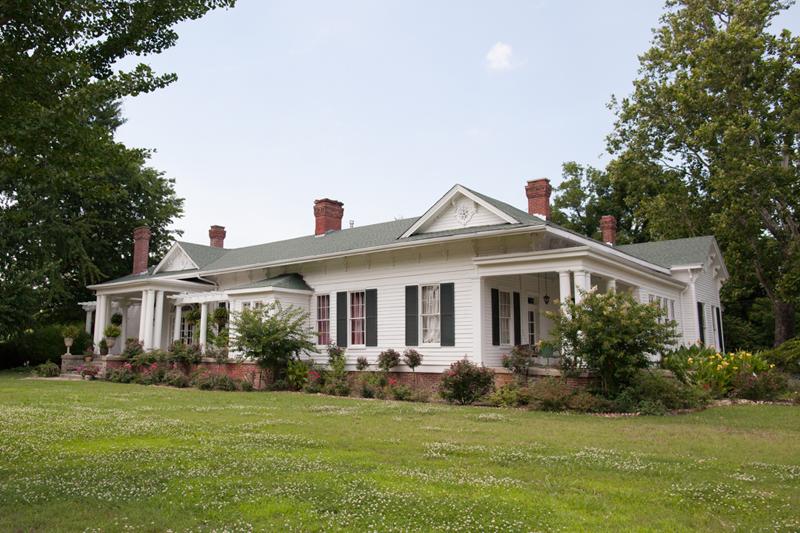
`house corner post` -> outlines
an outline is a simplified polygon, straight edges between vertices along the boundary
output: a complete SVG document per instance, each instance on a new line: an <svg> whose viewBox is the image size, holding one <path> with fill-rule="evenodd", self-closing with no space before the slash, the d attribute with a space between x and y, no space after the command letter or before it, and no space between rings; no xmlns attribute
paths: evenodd
<svg viewBox="0 0 800 533"><path fill-rule="evenodd" d="M201 314L200 331L199 342L202 351L204 355L206 351L207 336L208 316L208 303L204 301L201 305Z"/></svg>
<svg viewBox="0 0 800 533"><path fill-rule="evenodd" d="M181 339L181 328L182 314L183 306L178 304L179 305L175 305L175 317L173 335L173 342L177 340Z"/></svg>
<svg viewBox="0 0 800 533"><path fill-rule="evenodd" d="M149 349L153 348L153 338L154 316L154 290L146 290L146 306L144 310L144 317L145 322L144 327L144 345L145 349Z"/></svg>
<svg viewBox="0 0 800 533"><path fill-rule="evenodd" d="M155 292L156 303L155 301L155 319L154 328L153 347L157 349L162 349L163 318L164 302L164 290L159 290Z"/></svg>

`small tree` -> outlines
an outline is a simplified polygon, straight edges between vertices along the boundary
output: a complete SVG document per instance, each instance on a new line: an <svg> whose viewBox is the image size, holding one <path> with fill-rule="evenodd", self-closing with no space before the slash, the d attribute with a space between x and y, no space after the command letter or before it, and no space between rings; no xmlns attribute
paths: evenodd
<svg viewBox="0 0 800 533"><path fill-rule="evenodd" d="M593 289L588 292L580 291L583 299L578 303L569 298L559 312L545 312L545 316L553 320L554 325L550 332L554 339L541 344L561 350L563 356L570 359L575 367L584 367L600 379L603 395L613 398L625 388L631 385L638 370L651 366L649 355L661 355L677 342L676 322L663 319L665 312L656 302L645 304L638 303L629 292L613 292L597 295Z"/></svg>
<svg viewBox="0 0 800 533"><path fill-rule="evenodd" d="M284 310L278 301L264 305L257 309L247 309L239 313L232 313L231 320L235 334L234 345L242 356L255 360L261 369L272 369L273 378L278 375L279 369L289 361L298 359L302 351L318 352L312 339L317 335L308 325L309 314L291 306Z"/></svg>
<svg viewBox="0 0 800 533"><path fill-rule="evenodd" d="M491 393L494 387L494 371L482 364L479 366L471 362L465 358L454 363L444 371L438 386L439 393L445 401L458 403L464 405L469 405L481 398Z"/></svg>
<svg viewBox="0 0 800 533"><path fill-rule="evenodd" d="M411 368L414 379L414 388L416 389L417 384L416 381L415 368L421 365L423 358L422 354L411 348L407 349L403 352L403 363L410 368Z"/></svg>
<svg viewBox="0 0 800 533"><path fill-rule="evenodd" d="M390 348L378 354L378 366L384 373L388 373L391 369L399 365L401 360L400 354L395 350Z"/></svg>

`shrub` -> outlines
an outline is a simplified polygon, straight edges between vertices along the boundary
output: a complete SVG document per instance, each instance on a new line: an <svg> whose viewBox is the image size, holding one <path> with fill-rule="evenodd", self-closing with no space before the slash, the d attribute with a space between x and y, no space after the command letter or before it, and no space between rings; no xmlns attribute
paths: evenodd
<svg viewBox="0 0 800 533"><path fill-rule="evenodd" d="M326 394L341 396L348 396L352 387L348 379L347 371L345 369L346 362L345 349L337 346L334 343L327 346L328 358L328 368L323 375L325 384L323 389Z"/></svg>
<svg viewBox="0 0 800 533"><path fill-rule="evenodd" d="M119 313L115 313L110 316L109 322L113 325L117 326L121 326L123 321L123 316Z"/></svg>
<svg viewBox="0 0 800 533"><path fill-rule="evenodd" d="M378 355L378 367L384 372L389 372L393 368L399 365L401 360L401 355L396 351L392 349L389 349L382 352Z"/></svg>
<svg viewBox="0 0 800 533"><path fill-rule="evenodd" d="M133 372L132 367L129 363L125 363L122 367L114 368L108 376L108 380L112 382L121 383L131 383L135 381L138 376Z"/></svg>
<svg viewBox="0 0 800 533"><path fill-rule="evenodd" d="M557 312L544 313L554 324L550 330L553 340L542 342L543 346L559 349L566 359L571 359L574 371L584 366L599 379L603 395L612 399L621 391L632 384L638 370L647 368L650 364L649 356L661 354L675 344L677 323L669 320L662 320L666 311L655 302L644 304L638 303L630 293L611 291L605 294L596 294L593 289L587 292L581 291L582 299L579 303L570 299L563 303L563 308Z"/></svg>
<svg viewBox="0 0 800 533"><path fill-rule="evenodd" d="M494 380L494 371L482 365L476 365L465 358L454 363L443 374L439 381L438 388L440 394L446 401L469 405L492 392Z"/></svg>
<svg viewBox="0 0 800 533"><path fill-rule="evenodd" d="M214 373L207 369L200 369L200 370L193 372L191 376L191 384L192 386L201 390L214 390L216 382L216 377Z"/></svg>
<svg viewBox="0 0 800 533"><path fill-rule="evenodd" d="M143 353L144 353L144 342L134 338L127 338L125 344L125 346L121 354L121 356L129 360Z"/></svg>
<svg viewBox="0 0 800 533"><path fill-rule="evenodd" d="M361 356L357 358L356 363L356 369L360 372L362 372L369 369L370 365L366 357L362 356Z"/></svg>
<svg viewBox="0 0 800 533"><path fill-rule="evenodd" d="M166 384L173 387L182 388L188 387L190 383L189 379L183 371L178 368L177 364L173 364L171 368L164 373L163 380Z"/></svg>
<svg viewBox="0 0 800 533"><path fill-rule="evenodd" d="M65 353L65 346L61 332L63 324L52 324L23 332L6 340L0 342L0 368L11 368L19 366L34 366L44 363L48 360L59 361L61 355ZM74 340L71 352L79 355L88 346L93 346L92 336L81 329L79 335Z"/></svg>
<svg viewBox="0 0 800 533"><path fill-rule="evenodd" d="M712 349L690 347L677 350L664 359L664 366L686 381L700 385L704 385L713 390L719 390L728 395L733 388L733 380L735 375L743 372L760 374L770 369L770 364L758 353L754 354L742 351L731 354L720 354Z"/></svg>
<svg viewBox="0 0 800 533"><path fill-rule="evenodd" d="M34 374L40 377L56 377L60 375L61 371L59 366L49 360L42 364L36 366L33 370Z"/></svg>
<svg viewBox="0 0 800 533"><path fill-rule="evenodd" d="M412 392L410 399L411 402L423 403L427 403L430 399L431 395L430 391L423 389L417 389Z"/></svg>
<svg viewBox="0 0 800 533"><path fill-rule="evenodd" d="M324 378L320 372L315 369L310 369L307 375L307 379L306 384L303 390L308 393L315 394L320 392L324 389L325 382Z"/></svg>
<svg viewBox="0 0 800 533"><path fill-rule="evenodd" d="M241 382L241 390L245 392L251 392L254 390L254 386L252 382L244 378Z"/></svg>
<svg viewBox="0 0 800 533"><path fill-rule="evenodd" d="M82 377L90 376L93 380L100 372L100 368L95 365L90 363L79 368L78 371L79 375Z"/></svg>
<svg viewBox="0 0 800 533"><path fill-rule="evenodd" d="M358 383L358 394L363 398L379 398L382 394L381 388L375 385L372 380L366 379L361 379Z"/></svg>
<svg viewBox="0 0 800 533"><path fill-rule="evenodd" d="M308 325L309 314L291 306L284 310L278 300L256 309L250 309L237 313L232 313L231 322L236 332L234 344L242 356L256 361L259 367L263 369L272 368L274 377L278 375L278 370L289 361L298 359L303 352L318 352L315 343L316 333Z"/></svg>
<svg viewBox="0 0 800 533"><path fill-rule="evenodd" d="M179 339L169 346L167 352L167 361L174 363L178 363L186 365L187 367L199 364L202 358L202 351L198 345L191 344L187 344L183 341Z"/></svg>
<svg viewBox="0 0 800 533"><path fill-rule="evenodd" d="M241 388L241 380L232 375L219 374L215 376L214 383L214 388L217 390L234 392Z"/></svg>
<svg viewBox="0 0 800 533"><path fill-rule="evenodd" d="M325 389L324 388L326 394L337 396L348 396L351 394L352 386L348 380L345 379L341 380L336 380L330 383L326 384Z"/></svg>
<svg viewBox="0 0 800 533"><path fill-rule="evenodd" d="M503 354L502 359L502 366L510 370L518 379L523 380L527 379L528 372L529 368L533 365L536 355L532 346L515 346L509 354Z"/></svg>
<svg viewBox="0 0 800 533"><path fill-rule="evenodd" d="M568 387L566 380L558 378L545 378L534 382L530 386L530 409L540 411L548 411L552 412L565 411L571 409L571 403L576 391Z"/></svg>
<svg viewBox="0 0 800 533"><path fill-rule="evenodd" d="M393 399L397 401L407 401L411 399L412 395L412 390L408 387L404 385L396 383L391 383L387 391L387 395Z"/></svg>
<svg viewBox="0 0 800 533"><path fill-rule="evenodd" d="M307 364L301 361L292 361L288 361L284 371L286 379L291 389L296 391L302 389L308 381L309 368Z"/></svg>
<svg viewBox="0 0 800 533"><path fill-rule="evenodd" d="M781 372L791 374L800 374L800 337L796 337L783 343L777 348L761 353L762 357L770 364L774 364L776 369Z"/></svg>
<svg viewBox="0 0 800 533"><path fill-rule="evenodd" d="M777 372L763 372L759 374L748 373L742 372L733 377L731 397L736 398L754 401L775 401L784 393L788 390L788 381L785 374Z"/></svg>
<svg viewBox="0 0 800 533"><path fill-rule="evenodd" d="M516 383L510 383L499 388L488 399L489 404L495 407L514 407L527 404L530 398L528 394L524 395L520 394L520 386Z"/></svg>
<svg viewBox="0 0 800 533"><path fill-rule="evenodd" d="M637 412L650 415L663 415L670 411L697 408L708 403L710 399L710 389L704 389L700 386L682 383L677 380L664 377L648 371L639 371L633 385L620 393L616 399L616 410L623 412Z"/></svg>
<svg viewBox="0 0 800 533"><path fill-rule="evenodd" d="M163 350L157 349L152 349L147 351L143 351L137 355L131 357L129 361L132 366L137 367L148 367L156 363L165 362L168 358L168 353Z"/></svg>
<svg viewBox="0 0 800 533"><path fill-rule="evenodd" d="M414 387L416 388L417 385L415 372L415 368L420 366L422 364L423 358L422 354L413 349L409 348L403 352L403 363L410 368L411 368L414 380Z"/></svg>

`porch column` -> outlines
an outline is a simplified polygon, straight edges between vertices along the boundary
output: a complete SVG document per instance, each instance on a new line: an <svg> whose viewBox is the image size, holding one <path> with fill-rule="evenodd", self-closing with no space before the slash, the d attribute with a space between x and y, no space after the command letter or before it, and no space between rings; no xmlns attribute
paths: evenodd
<svg viewBox="0 0 800 533"><path fill-rule="evenodd" d="M85 331L88 335L93 333L92 326L92 319L93 311L89 308L86 312Z"/></svg>
<svg viewBox="0 0 800 533"><path fill-rule="evenodd" d="M612 278L607 281L606 293L607 292L617 291L616 290L616 279Z"/></svg>
<svg viewBox="0 0 800 533"><path fill-rule="evenodd" d="M565 305L566 299L571 297L571 288L570 271L563 271L559 273L559 285L560 293L559 297L563 308Z"/></svg>
<svg viewBox="0 0 800 533"><path fill-rule="evenodd" d="M147 290L143 290L142 292L140 308L139 317L139 328L138 339L140 342L144 342L145 336L145 317L147 305Z"/></svg>
<svg viewBox="0 0 800 533"><path fill-rule="evenodd" d="M181 327L182 313L183 305L175 305L175 318L173 336L173 342L181 338Z"/></svg>
<svg viewBox="0 0 800 533"><path fill-rule="evenodd" d="M582 300L584 296L580 291L586 291L586 280L587 272L578 270L573 273L574 279L574 292L575 300L578 304Z"/></svg>
<svg viewBox="0 0 800 533"><path fill-rule="evenodd" d="M154 329L153 348L162 349L163 318L164 298L164 291L158 290L155 294L156 301L155 304L155 322Z"/></svg>
<svg viewBox="0 0 800 533"><path fill-rule="evenodd" d="M122 317L121 332L121 350L124 349L124 345L127 338L128 332L128 323L127 325L128 317L128 309L130 305L129 301L124 301L126 302L121 303L121 313Z"/></svg>
<svg viewBox="0 0 800 533"><path fill-rule="evenodd" d="M478 364L483 362L484 336L485 330L484 318L485 308L485 284L483 278L473 280L473 329L473 351L474 357L473 362Z"/></svg>
<svg viewBox="0 0 800 533"><path fill-rule="evenodd" d="M154 315L154 304L155 290L147 290L147 305L144 311L145 319L144 344L145 349L149 349L153 348L153 337Z"/></svg>
<svg viewBox="0 0 800 533"><path fill-rule="evenodd" d="M201 303L201 316L200 329L199 342L203 353L207 352L206 351L207 334L208 316L208 302Z"/></svg>
<svg viewBox="0 0 800 533"><path fill-rule="evenodd" d="M105 295L98 295L95 314L94 338L93 338L95 349L98 350L96 353L99 353L99 347L98 346L103 337L102 337L105 321L104 313L106 308L107 296Z"/></svg>

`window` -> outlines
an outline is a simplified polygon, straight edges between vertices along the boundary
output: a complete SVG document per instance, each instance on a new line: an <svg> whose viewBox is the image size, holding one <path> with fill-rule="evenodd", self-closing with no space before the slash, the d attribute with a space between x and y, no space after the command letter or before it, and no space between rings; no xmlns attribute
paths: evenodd
<svg viewBox="0 0 800 533"><path fill-rule="evenodd" d="M354 292L350 294L350 345L365 345L365 292Z"/></svg>
<svg viewBox="0 0 800 533"><path fill-rule="evenodd" d="M197 327L196 325L190 325L186 319L185 316L190 309L188 309L182 313L181 326L181 333L180 337L182 341L186 344L193 344L195 331Z"/></svg>
<svg viewBox="0 0 800 533"><path fill-rule="evenodd" d="M511 293L501 291L499 294L499 310L500 332L500 344L510 344L511 342L510 336L511 324Z"/></svg>
<svg viewBox="0 0 800 533"><path fill-rule="evenodd" d="M705 311L703 303L697 302L698 325L699 335L699 339L704 346L706 344L705 327Z"/></svg>
<svg viewBox="0 0 800 533"><path fill-rule="evenodd" d="M440 324L440 289L439 285L431 285L429 286L422 286L422 307L421 311L422 325L422 342L430 344L433 343L439 343L441 331Z"/></svg>
<svg viewBox="0 0 800 533"><path fill-rule="evenodd" d="M317 295L317 330L318 334L317 343L319 345L326 345L331 342L330 327L330 295Z"/></svg>
<svg viewBox="0 0 800 533"><path fill-rule="evenodd" d="M245 311L250 309L251 307L251 303L249 302L244 302L242 305L242 311Z"/></svg>
<svg viewBox="0 0 800 533"><path fill-rule="evenodd" d="M528 323L529 341L528 343L532 345L536 343L535 332L535 320L536 314L535 310L528 310Z"/></svg>

